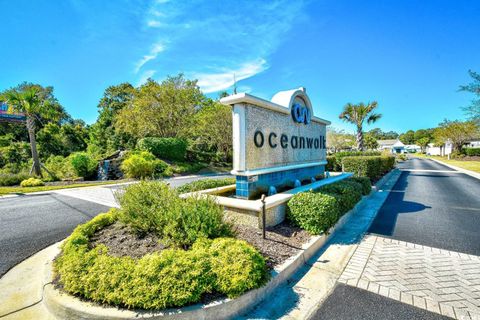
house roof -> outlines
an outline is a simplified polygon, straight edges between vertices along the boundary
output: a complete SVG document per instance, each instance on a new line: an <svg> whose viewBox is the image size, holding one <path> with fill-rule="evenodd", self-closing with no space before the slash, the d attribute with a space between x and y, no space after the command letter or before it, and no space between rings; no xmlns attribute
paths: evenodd
<svg viewBox="0 0 480 320"><path fill-rule="evenodd" d="M392 146L399 140L397 139L391 139L389 140L377 140L377 143L381 146Z"/></svg>

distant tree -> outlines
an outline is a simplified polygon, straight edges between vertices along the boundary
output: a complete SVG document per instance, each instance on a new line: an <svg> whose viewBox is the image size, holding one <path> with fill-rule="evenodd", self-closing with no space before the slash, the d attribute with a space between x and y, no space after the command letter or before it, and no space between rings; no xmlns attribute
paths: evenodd
<svg viewBox="0 0 480 320"><path fill-rule="evenodd" d="M431 141L428 137L423 137L418 140L414 143L421 147L421 151L424 152L426 151L426 148Z"/></svg>
<svg viewBox="0 0 480 320"><path fill-rule="evenodd" d="M36 136L36 121L41 121L42 118L60 120L62 116L60 113L63 109L58 108L59 105L54 104L44 93L38 85L25 85L19 88L15 88L8 90L2 94L2 99L17 112L25 114L26 118L26 125L28 132L33 162L33 172L40 177L41 173L41 165L37 149Z"/></svg>
<svg viewBox="0 0 480 320"><path fill-rule="evenodd" d="M407 145L411 145L415 143L415 132L412 130L408 130L408 131L402 134L400 134L399 139L401 142Z"/></svg>
<svg viewBox="0 0 480 320"><path fill-rule="evenodd" d="M67 156L71 153L81 151L85 151L87 147L87 143L89 139L89 134L84 122L80 120L73 120L60 126L54 122L46 124L37 134L37 140L41 156L45 159L53 155Z"/></svg>
<svg viewBox="0 0 480 320"><path fill-rule="evenodd" d="M377 139L372 135L368 133L367 132L364 136L364 144L367 149L374 150L378 148L379 146Z"/></svg>
<svg viewBox="0 0 480 320"><path fill-rule="evenodd" d="M136 90L130 83L122 83L121 84L107 87L98 105L98 110L99 114L97 120L92 126L90 130L90 143L100 149L102 153L112 152L116 150L134 146L136 139L130 134L123 132L117 132L115 129L115 118L119 112L132 102L135 94Z"/></svg>
<svg viewBox="0 0 480 320"><path fill-rule="evenodd" d="M434 140L433 133L434 130L432 129L420 129L416 131L415 130L414 139L416 141L418 141L423 138L427 138L429 141L429 143L433 141Z"/></svg>
<svg viewBox="0 0 480 320"><path fill-rule="evenodd" d="M399 135L398 134L398 133L394 131L384 132L379 128L375 128L368 131L369 134L377 140L384 140L397 139Z"/></svg>
<svg viewBox="0 0 480 320"><path fill-rule="evenodd" d="M219 102L208 99L194 116L191 128L188 134L193 141L194 147L205 152L220 152L223 156L223 161L229 161L231 157L232 147L232 114L231 107L223 105Z"/></svg>
<svg viewBox="0 0 480 320"><path fill-rule="evenodd" d="M188 80L181 74L175 77L169 77L161 83L155 81L150 79L144 84L138 88L133 100L124 108L120 110L115 118L115 124L117 132L123 132L131 135L137 138L141 138L149 136L168 137L183 137L188 130L197 108L201 105L205 98L197 85L197 81Z"/></svg>
<svg viewBox="0 0 480 320"><path fill-rule="evenodd" d="M378 105L376 101L366 104L362 103L356 104L347 103L344 107L342 112L339 116L339 118L345 121L356 125L357 133L356 137L357 147L360 150L364 150L363 127L365 121L370 124L375 122L381 118L381 114L375 113L374 112Z"/></svg>
<svg viewBox="0 0 480 320"><path fill-rule="evenodd" d="M392 139L396 139L400 136L399 135L397 132L393 131L387 131L389 132L384 132L383 135L383 139L391 140Z"/></svg>
<svg viewBox="0 0 480 320"><path fill-rule="evenodd" d="M347 149L351 149L355 142L355 138L353 134L349 134L342 130L331 127L327 128L327 144L328 148L336 152Z"/></svg>
<svg viewBox="0 0 480 320"><path fill-rule="evenodd" d="M471 139L478 137L479 133L479 128L478 124L474 121L467 121L463 122L458 120L454 121L445 120L439 124L439 127L435 129L434 133L435 139L438 142L445 143L449 140L451 142L455 151L461 151L462 147L466 143Z"/></svg>
<svg viewBox="0 0 480 320"><path fill-rule="evenodd" d="M474 94L475 98L472 100L470 105L463 108L465 112L470 119L480 123L480 74L473 71L469 69L469 73L473 80L470 84L460 86L460 91L464 91L469 92Z"/></svg>
<svg viewBox="0 0 480 320"><path fill-rule="evenodd" d="M219 99L221 99L230 95L227 91L221 91L220 93L219 91L218 98Z"/></svg>

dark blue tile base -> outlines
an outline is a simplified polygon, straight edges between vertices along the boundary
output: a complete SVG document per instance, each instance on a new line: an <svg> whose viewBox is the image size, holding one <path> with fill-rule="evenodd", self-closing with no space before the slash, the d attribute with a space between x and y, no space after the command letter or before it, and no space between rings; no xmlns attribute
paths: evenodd
<svg viewBox="0 0 480 320"><path fill-rule="evenodd" d="M289 187L293 187L295 180L309 180L313 177L324 175L324 165L319 166L315 166L276 172L261 175L246 177L248 176L236 176L236 196L239 198L250 199L263 193L267 194L270 186L275 186L277 190Z"/></svg>

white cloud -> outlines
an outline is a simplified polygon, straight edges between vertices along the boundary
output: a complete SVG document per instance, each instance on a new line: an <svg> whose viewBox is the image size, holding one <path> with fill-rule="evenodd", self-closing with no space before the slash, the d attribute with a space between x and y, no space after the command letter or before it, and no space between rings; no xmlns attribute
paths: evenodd
<svg viewBox="0 0 480 320"><path fill-rule="evenodd" d="M244 63L235 69L225 69L220 72L212 73L193 73L192 76L198 80L198 84L204 93L209 93L216 92L222 90L224 90L234 85L234 75L237 82L251 77L269 68L265 59L259 59L257 60Z"/></svg>
<svg viewBox="0 0 480 320"><path fill-rule="evenodd" d="M153 28L157 28L162 26L162 23L160 21L151 19L147 21L147 26Z"/></svg>
<svg viewBox="0 0 480 320"><path fill-rule="evenodd" d="M134 71L136 73L138 73L143 66L148 62L152 60L157 59L156 58L160 52L164 51L165 49L164 45L161 43L156 43L152 48L149 53L149 54L146 55L136 63Z"/></svg>
<svg viewBox="0 0 480 320"><path fill-rule="evenodd" d="M147 62L149 70L158 70L157 78L184 72L189 78L199 79L198 84L206 94L227 89L233 85L233 74L235 74L237 82L247 79L269 68L268 61L287 37L291 37L292 26L305 18L305 2L300 0L292 2L288 0L248 1L239 6L236 0L226 0L220 4L206 0L180 1L157 0L148 8L143 21L142 37L154 43L168 44L168 52L162 53L162 59L156 59L163 48L157 53L152 49L135 64L135 72L139 73ZM239 87L249 84L242 82Z"/></svg>
<svg viewBox="0 0 480 320"><path fill-rule="evenodd" d="M156 72L156 70L147 70L143 72L139 79L137 83L137 86L139 86L143 84L150 78L154 76Z"/></svg>

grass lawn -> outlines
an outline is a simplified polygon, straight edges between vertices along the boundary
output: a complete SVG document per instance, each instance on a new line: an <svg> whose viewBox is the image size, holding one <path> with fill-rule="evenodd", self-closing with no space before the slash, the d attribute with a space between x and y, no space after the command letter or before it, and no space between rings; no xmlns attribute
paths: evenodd
<svg viewBox="0 0 480 320"><path fill-rule="evenodd" d="M452 160L448 160L448 158L439 156L428 156L424 154L414 154L414 156L424 158L430 158L438 160L443 162L449 164L465 169L480 173L480 161L472 161Z"/></svg>
<svg viewBox="0 0 480 320"><path fill-rule="evenodd" d="M82 183L74 183L66 185L50 185L35 187L22 187L18 186L8 187L0 187L0 195L11 194L22 194L34 192L45 191L74 188L83 187L97 186L113 184L121 183L126 181L119 180L117 181L102 182Z"/></svg>

